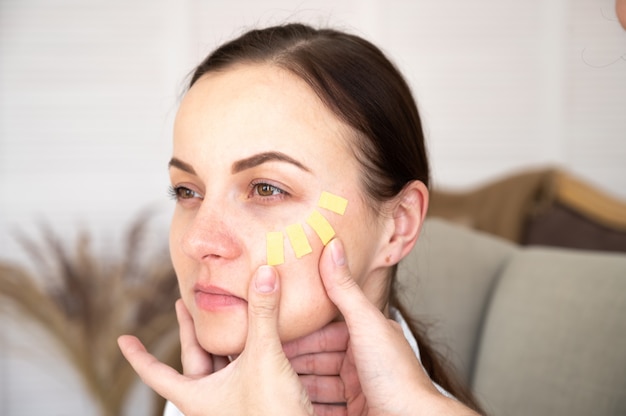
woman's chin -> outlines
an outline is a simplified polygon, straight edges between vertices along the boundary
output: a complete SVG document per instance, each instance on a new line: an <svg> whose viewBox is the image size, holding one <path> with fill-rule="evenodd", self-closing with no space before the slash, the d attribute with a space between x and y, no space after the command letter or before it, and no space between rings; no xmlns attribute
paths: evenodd
<svg viewBox="0 0 626 416"><path fill-rule="evenodd" d="M218 339L216 338L205 339L205 340L200 339L199 341L202 348L206 351L214 355L223 356L236 356L240 354L243 350L245 346L245 339L243 340Z"/></svg>
<svg viewBox="0 0 626 416"><path fill-rule="evenodd" d="M198 338L198 342L203 349L211 354L222 356L236 356L242 353L245 348L247 339L247 323L244 317L239 316L235 317L231 317L225 321L220 321L218 316L212 316L210 320L203 316L195 320L195 327ZM283 343L295 340L318 330L337 318L337 311L333 307L326 310L318 311L314 315L314 319L305 319L299 316L293 319L300 324L290 326L286 325L282 325L279 318L279 330L277 335Z"/></svg>

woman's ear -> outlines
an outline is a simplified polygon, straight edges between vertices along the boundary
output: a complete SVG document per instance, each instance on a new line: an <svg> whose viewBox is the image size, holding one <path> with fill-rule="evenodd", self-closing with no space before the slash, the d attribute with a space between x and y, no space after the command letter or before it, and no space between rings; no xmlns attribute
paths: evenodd
<svg viewBox="0 0 626 416"><path fill-rule="evenodd" d="M384 265L387 266L397 263L411 251L417 240L428 209L429 193L425 184L420 181L412 181L406 185L398 195L392 200L388 202L391 215L387 240L383 246L380 253Z"/></svg>

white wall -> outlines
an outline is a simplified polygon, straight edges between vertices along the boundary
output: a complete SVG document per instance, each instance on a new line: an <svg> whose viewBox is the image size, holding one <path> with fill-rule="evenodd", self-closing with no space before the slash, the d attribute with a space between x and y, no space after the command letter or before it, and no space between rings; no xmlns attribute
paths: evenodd
<svg viewBox="0 0 626 416"><path fill-rule="evenodd" d="M127 222L143 208L154 205L162 213L157 222L166 229L169 206L166 195L171 123L185 76L209 49L249 27L297 19L344 28L369 38L386 50L406 75L414 89L427 130L435 185L457 188L471 186L523 167L557 163L619 197L626 198L626 33L616 21L612 0L456 0L278 1L232 0L223 2L194 0L0 0L0 258L25 261L11 234L17 228L34 234L38 222L48 222L70 242L79 226L93 230L96 239L113 249ZM58 358L51 352L32 358L16 357L14 337L19 332L14 323L0 322L3 336L0 340L0 415L61 414L92 414L93 410L70 375L58 375ZM67 380L52 388L53 379Z"/></svg>

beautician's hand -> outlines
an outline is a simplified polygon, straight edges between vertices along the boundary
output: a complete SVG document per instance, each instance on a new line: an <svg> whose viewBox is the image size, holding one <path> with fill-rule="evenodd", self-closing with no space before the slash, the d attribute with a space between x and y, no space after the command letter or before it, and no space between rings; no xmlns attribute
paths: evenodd
<svg viewBox="0 0 626 416"><path fill-rule="evenodd" d="M181 350L181 359L183 367L183 374L191 378L200 378L208 375L220 370L228 365L229 361L227 357L213 355L205 351L200 345L196 336L193 320L182 300L180 298L176 303L176 313L179 326Z"/></svg>
<svg viewBox="0 0 626 416"><path fill-rule="evenodd" d="M197 343L190 316L181 304L176 305L181 329L181 345L183 352L184 375L164 364L148 353L137 338L123 335L118 341L124 355L146 384L162 396L174 403L186 416L203 415L266 415L270 414L313 415L313 408L303 387L284 354L278 335L277 326L280 289L278 274L274 268L262 265L257 271L250 285L248 300L248 316L249 328L245 349L236 360L227 365L223 358L210 357Z"/></svg>
<svg viewBox="0 0 626 416"><path fill-rule="evenodd" d="M300 380L306 389L313 404L317 416L337 416L366 414L365 399L362 393L356 368L352 359L346 359L349 337L348 329L345 322L332 322L320 330L283 345L285 353L295 371L299 374Z"/></svg>
<svg viewBox="0 0 626 416"><path fill-rule="evenodd" d="M328 295L344 316L349 334L349 339L345 355L339 368L338 377L344 388L344 401L348 402L343 414L332 408L328 414L367 415L477 415L456 400L447 398L438 392L423 369L405 338L399 325L385 317L365 296L352 277L346 263L343 245L336 238L325 249L320 260L320 272ZM314 374L320 374L319 368L329 368L333 365L327 342L330 338L324 331L329 331L329 327L313 334L298 346L288 345L286 350L304 350L306 345L320 345L308 359L317 359L316 365L308 364ZM313 377L306 383L308 391L326 391L328 387L337 384L337 378ZM353 378L355 372L359 378L361 391ZM297 360L292 359L294 367L298 367Z"/></svg>

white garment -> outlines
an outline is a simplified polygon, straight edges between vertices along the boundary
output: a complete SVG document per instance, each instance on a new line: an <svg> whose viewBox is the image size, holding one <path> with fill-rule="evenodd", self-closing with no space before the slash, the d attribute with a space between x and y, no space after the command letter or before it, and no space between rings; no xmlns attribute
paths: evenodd
<svg viewBox="0 0 626 416"><path fill-rule="evenodd" d="M419 348L416 340L413 334L410 330L406 321L399 311L391 306L390 309L390 317L395 321L400 324L403 331L403 334L411 347L416 356L421 363L421 358ZM449 398L454 398L454 396L448 392L435 382L431 380L433 384L441 394ZM422 364L422 367L426 373L426 371Z"/></svg>
<svg viewBox="0 0 626 416"><path fill-rule="evenodd" d="M406 321L397 309L393 308L390 308L390 317L400 325L403 331L405 337L421 364L421 359L418 345L414 336L410 330ZM184 416L176 407L173 403L167 401L163 416ZM433 381L433 384L442 395L451 398L455 398L450 393Z"/></svg>
<svg viewBox="0 0 626 416"><path fill-rule="evenodd" d="M164 410L163 416L184 416L172 402L168 401L167 400Z"/></svg>

